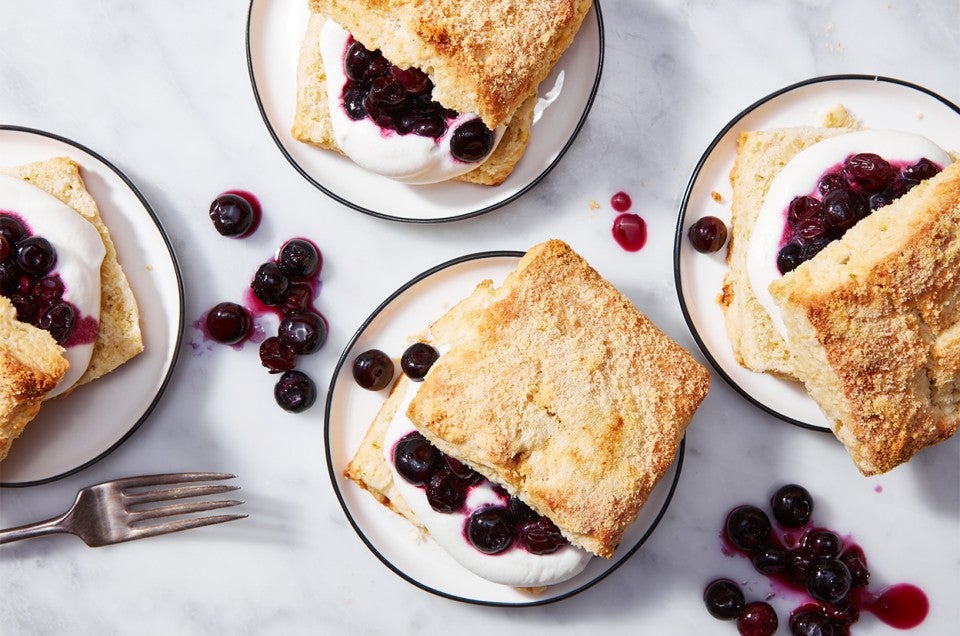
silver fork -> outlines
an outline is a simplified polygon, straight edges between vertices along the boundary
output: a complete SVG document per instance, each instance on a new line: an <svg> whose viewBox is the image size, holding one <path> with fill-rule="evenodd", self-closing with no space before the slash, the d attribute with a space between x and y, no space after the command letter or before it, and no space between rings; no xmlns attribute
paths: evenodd
<svg viewBox="0 0 960 636"><path fill-rule="evenodd" d="M246 514L215 515L172 520L151 524L141 523L153 519L202 512L242 504L239 500L209 500L179 503L139 509L133 507L145 504L212 495L238 490L239 486L221 484L199 485L194 482L217 481L235 478L233 474L206 472L149 475L119 479L87 487L80 490L72 507L62 515L43 521L0 531L0 544L55 533L71 533L81 538L88 546L95 547L185 530L245 518ZM152 490L143 490L151 487L160 487Z"/></svg>

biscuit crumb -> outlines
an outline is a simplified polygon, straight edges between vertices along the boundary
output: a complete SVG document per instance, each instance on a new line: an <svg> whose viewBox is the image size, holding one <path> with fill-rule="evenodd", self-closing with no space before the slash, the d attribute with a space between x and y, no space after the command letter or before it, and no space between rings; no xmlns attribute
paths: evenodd
<svg viewBox="0 0 960 636"><path fill-rule="evenodd" d="M711 191L711 197L715 202L720 203L724 200L721 194L715 191Z"/></svg>
<svg viewBox="0 0 960 636"><path fill-rule="evenodd" d="M599 203L595 200L591 200L588 204L589 209L592 210L596 210L600 208L600 207Z"/></svg>

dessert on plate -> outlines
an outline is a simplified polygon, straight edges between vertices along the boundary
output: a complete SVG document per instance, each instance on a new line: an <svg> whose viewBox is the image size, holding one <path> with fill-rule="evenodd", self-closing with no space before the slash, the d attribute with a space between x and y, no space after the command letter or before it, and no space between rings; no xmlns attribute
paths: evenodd
<svg viewBox="0 0 960 636"><path fill-rule="evenodd" d="M485 281L417 337L440 354L420 382L404 373L395 384L344 474L431 536L462 565L488 580L521 588L541 588L576 576L594 555L609 559L675 457L685 429L708 390L709 376L705 368L655 326L564 242L551 240L531 248L499 287Z"/></svg>
<svg viewBox="0 0 960 636"><path fill-rule="evenodd" d="M60 157L0 170L0 293L0 357L4 362L0 384L0 460L7 455L11 444L40 409L43 400L66 395L82 385L103 376L137 355L143 348L137 304L117 257L116 249L93 198L85 186L78 165L69 158Z"/></svg>
<svg viewBox="0 0 960 636"><path fill-rule="evenodd" d="M832 114L834 126L787 128L746 132L740 137L731 179L733 190L731 239L727 256L728 268L720 300L736 360L747 369L801 381L865 475L881 474L910 459L917 451L950 437L960 424L960 336L960 235L955 231L960 217L960 169L950 154L925 137L899 131L862 129L842 108Z"/></svg>
<svg viewBox="0 0 960 636"><path fill-rule="evenodd" d="M517 0L433 0L425 3L408 0L309 0L310 14L298 61L296 108L292 134L298 140L343 153L364 169L407 183L421 184L452 180L497 186L509 176L525 151L530 135L538 87L575 36L593 0L549 0L534 3Z"/></svg>

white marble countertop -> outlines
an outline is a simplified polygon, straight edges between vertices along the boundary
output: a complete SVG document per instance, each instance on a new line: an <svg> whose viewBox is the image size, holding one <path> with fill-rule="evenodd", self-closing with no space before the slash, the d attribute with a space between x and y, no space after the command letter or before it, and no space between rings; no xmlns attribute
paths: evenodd
<svg viewBox="0 0 960 636"><path fill-rule="evenodd" d="M475 250L524 249L550 236L567 240L673 338L704 360L682 317L673 280L672 246L679 201L695 164L719 130L741 109L781 87L816 76L849 73L889 76L921 85L957 104L960 100L960 5L956 2L781 0L768 2L604 0L605 64L596 103L582 132L556 169L524 197L497 211L465 221L429 226L379 220L344 207L310 185L286 161L267 132L253 97L245 57L247 4L238 0L46 3L0 0L0 122L55 132L96 150L131 178L157 212L177 252L185 281L186 343L200 338L191 324L211 305L244 289L256 264L288 236L311 236L325 253L321 306L331 325L329 342L305 367L324 391L344 344L381 300L413 276L438 263ZM703 585L718 574L749 581L748 594L763 598L770 590L744 560L723 557L718 534L725 511L742 502L762 502L778 484L796 480L815 493L820 522L854 536L867 551L876 585L915 582L930 596L931 614L915 634L944 634L960 621L960 437L929 450L888 476L861 478L835 439L778 421L746 402L715 373L710 394L689 428L684 468L672 505L651 539L622 567L593 588L557 604L525 609L489 608L445 600L416 588L386 569L359 540L337 503L324 463L322 398L304 415L285 414L272 402L272 378L258 370L255 348L185 348L163 400L147 422L113 454L79 473L48 484L0 491L3 528L45 518L66 508L83 485L134 474L188 470L229 471L239 475L248 520L94 550L68 535L34 539L0 548L0 629L6 634L105 634L498 633L735 633L735 626L712 620L700 601ZM230 187L253 191L265 205L265 223L249 241L229 243L215 234L205 213L211 198ZM639 253L624 252L610 239L610 196L621 189L633 196L633 210L647 221L651 240ZM866 615L853 633L881 634L892 630Z"/></svg>

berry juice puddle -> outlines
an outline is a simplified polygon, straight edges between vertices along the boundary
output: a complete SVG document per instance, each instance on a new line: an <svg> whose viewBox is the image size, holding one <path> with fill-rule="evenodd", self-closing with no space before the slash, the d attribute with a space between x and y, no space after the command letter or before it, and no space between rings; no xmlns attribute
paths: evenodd
<svg viewBox="0 0 960 636"><path fill-rule="evenodd" d="M789 619L790 633L799 636L825 636L849 634L851 625L857 622L864 611L872 613L883 622L900 629L908 629L923 623L929 608L926 596L919 588L909 584L900 584L889 587L877 594L868 589L870 575L865 554L858 545L842 539L838 533L815 525L812 520L814 501L809 492L799 485L789 484L778 489L771 498L770 505L776 527L764 510L752 505L741 505L730 511L726 518L722 535L725 553L733 556L739 554L750 559L756 571L770 578L775 595L800 595L804 601L791 612ZM717 579L708 584L704 592L704 602L709 613L720 620L736 620L739 632L746 636L763 636L775 633L779 622L772 606L763 601L747 602L740 587L730 579Z"/></svg>

